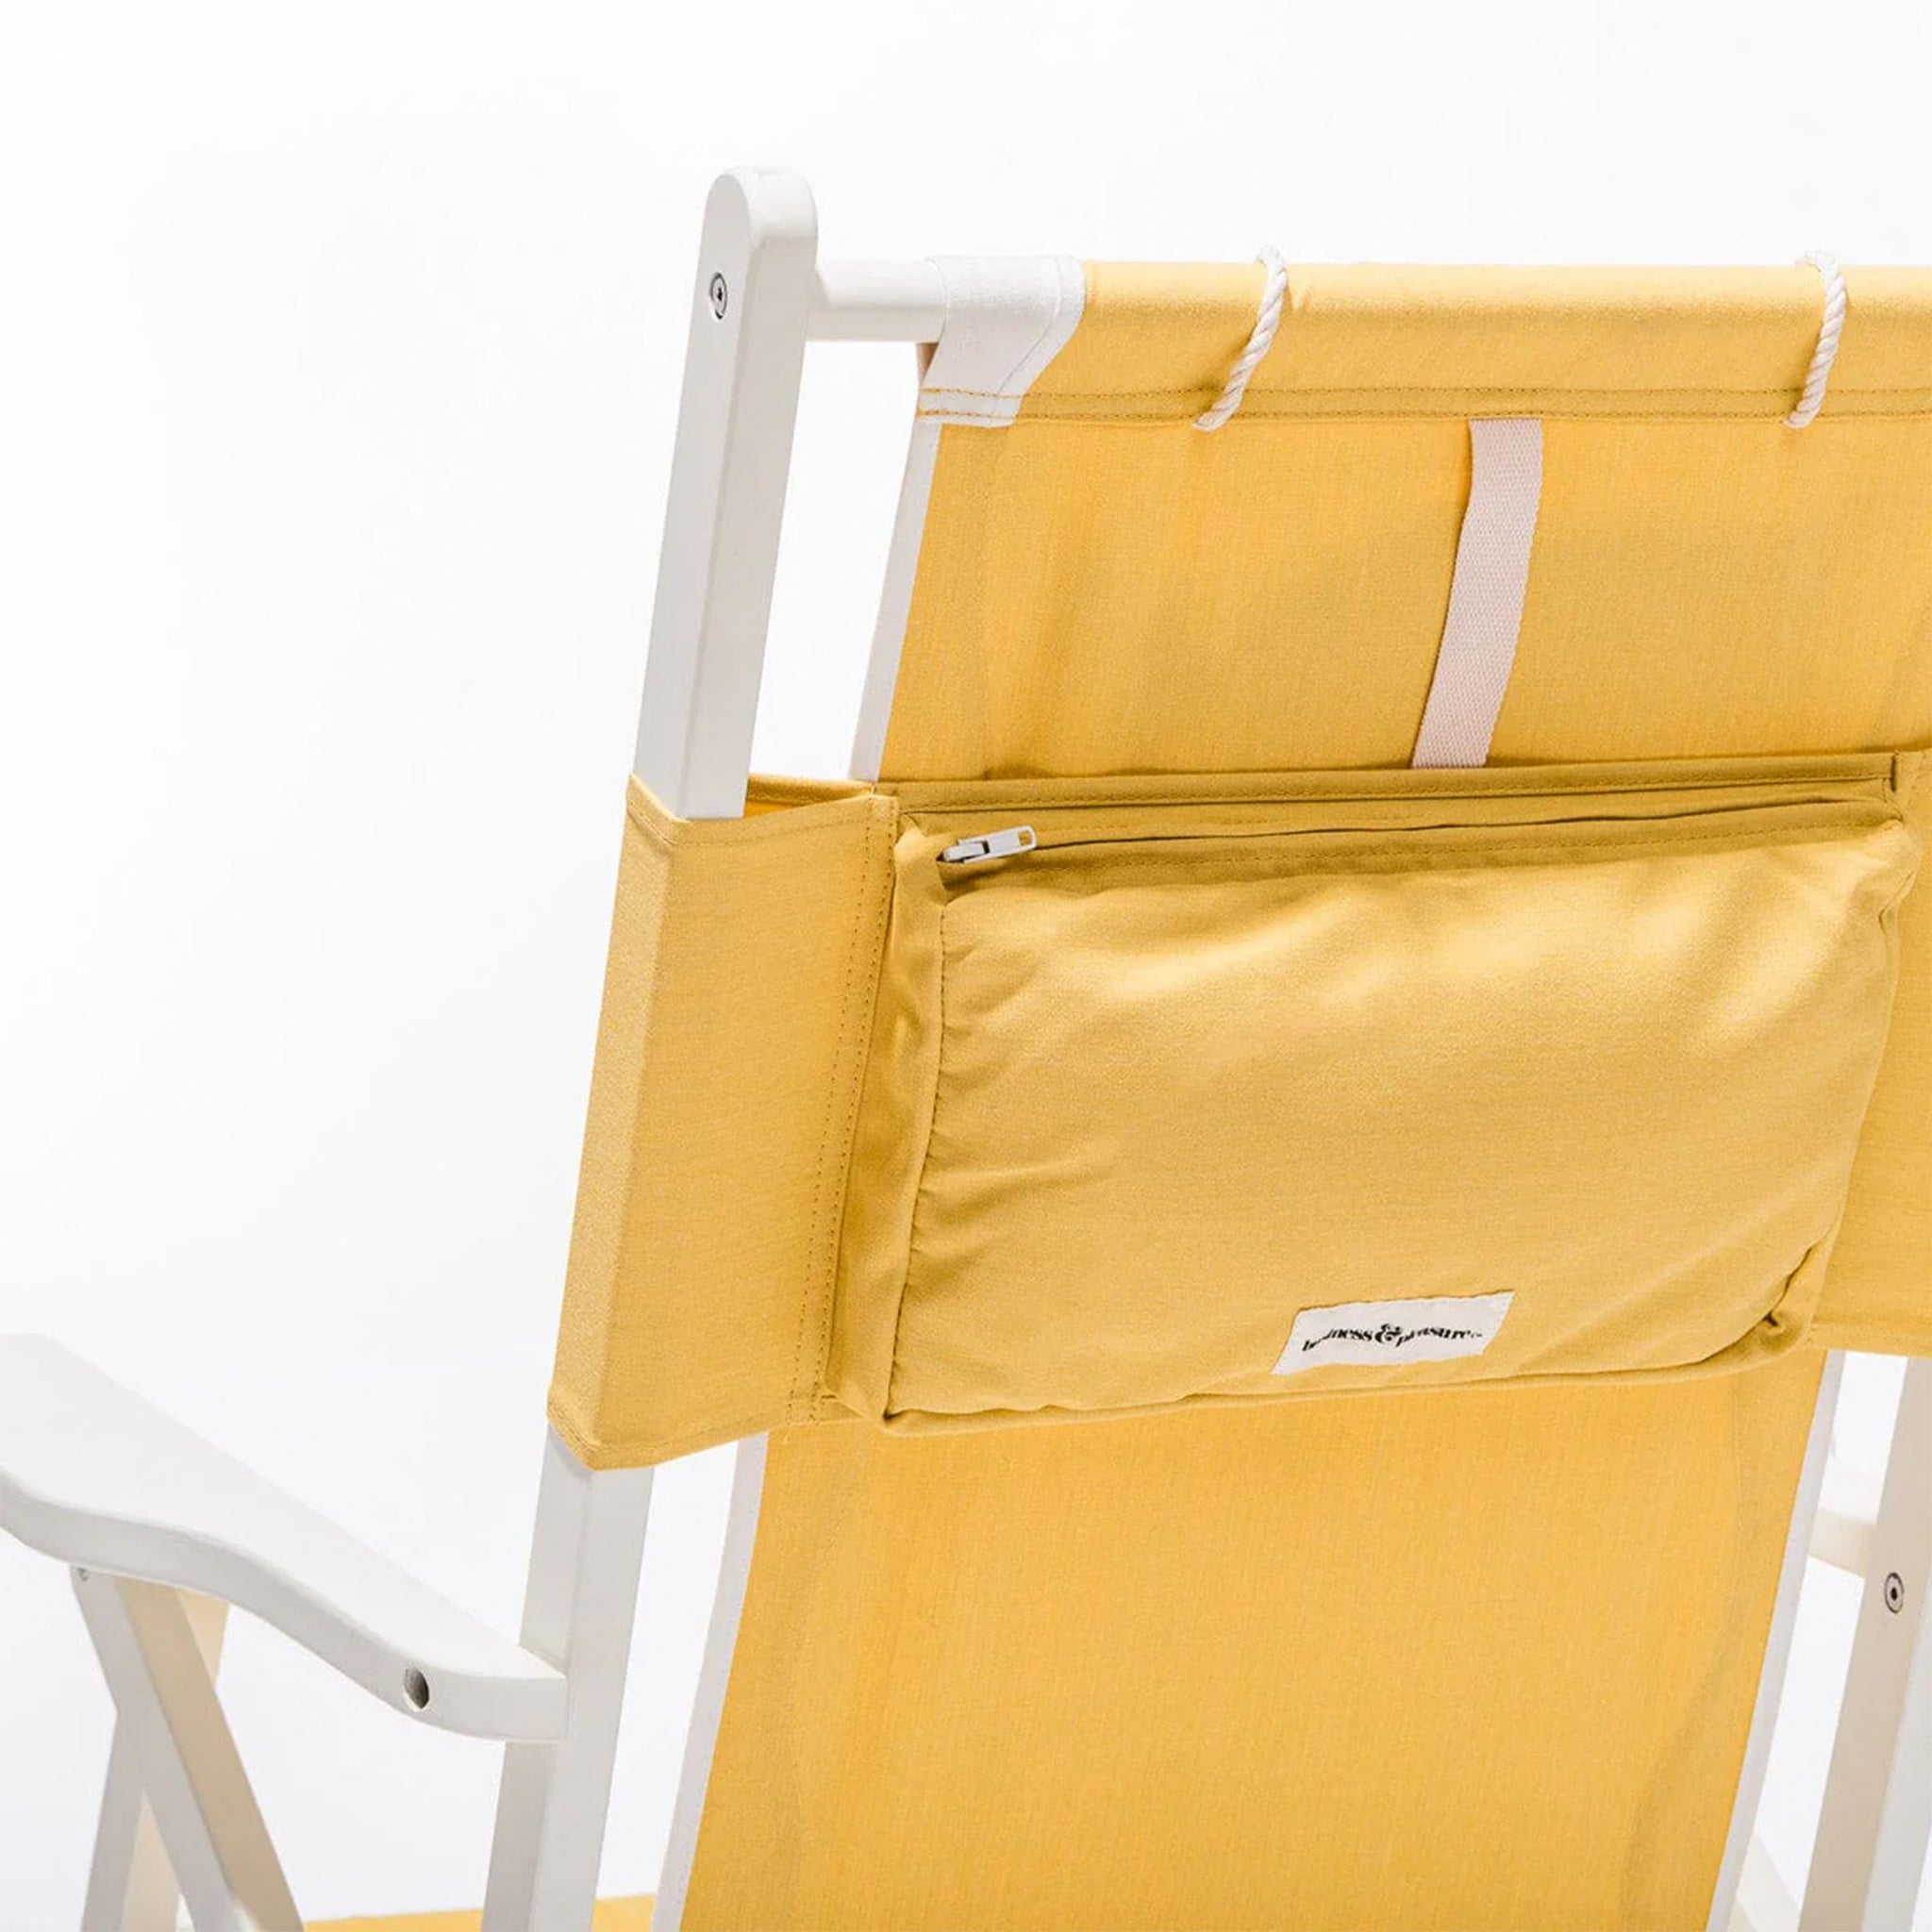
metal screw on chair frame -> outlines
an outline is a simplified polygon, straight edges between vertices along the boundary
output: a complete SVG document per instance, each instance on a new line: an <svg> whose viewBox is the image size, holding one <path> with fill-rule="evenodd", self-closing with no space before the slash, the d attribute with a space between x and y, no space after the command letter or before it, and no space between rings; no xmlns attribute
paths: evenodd
<svg viewBox="0 0 1932 1932"><path fill-rule="evenodd" d="M1882 1584L1883 1599L1888 1609L1895 1615L1903 1610L1905 1600L1905 1587L1901 1574L1894 1571L1887 1574Z"/></svg>
<svg viewBox="0 0 1932 1932"><path fill-rule="evenodd" d="M711 308L715 317L722 320L725 315L728 305L728 286L723 273L714 273L709 279L708 291Z"/></svg>

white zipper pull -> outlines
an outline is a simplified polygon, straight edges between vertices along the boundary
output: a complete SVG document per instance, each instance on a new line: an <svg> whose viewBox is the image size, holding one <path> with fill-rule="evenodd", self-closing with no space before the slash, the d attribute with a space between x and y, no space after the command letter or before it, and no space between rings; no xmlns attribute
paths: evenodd
<svg viewBox="0 0 1932 1932"><path fill-rule="evenodd" d="M948 846L938 855L939 863L950 865L964 865L1013 856L1032 850L1038 845L1037 835L1031 825L1020 825L982 835L963 839Z"/></svg>

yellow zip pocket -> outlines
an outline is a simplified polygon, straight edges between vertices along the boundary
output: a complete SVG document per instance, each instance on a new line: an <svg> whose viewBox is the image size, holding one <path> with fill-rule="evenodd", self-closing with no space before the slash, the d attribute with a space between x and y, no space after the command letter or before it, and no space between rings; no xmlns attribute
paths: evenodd
<svg viewBox="0 0 1932 1932"><path fill-rule="evenodd" d="M1815 1307L1887 1028L1897 961L1893 914L1917 864L1887 757L1744 762L901 789L891 918L848 1190L829 1385L845 1405L907 1428L1506 1377L1682 1374L1743 1364L1797 1341Z"/></svg>

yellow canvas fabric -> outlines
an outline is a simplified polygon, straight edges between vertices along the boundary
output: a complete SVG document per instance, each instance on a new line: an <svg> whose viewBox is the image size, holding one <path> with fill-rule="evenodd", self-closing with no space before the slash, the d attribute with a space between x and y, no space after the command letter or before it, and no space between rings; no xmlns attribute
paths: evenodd
<svg viewBox="0 0 1932 1932"><path fill-rule="evenodd" d="M1356 1927L1398 1932L1703 1926L1719 1867L1820 1366L1808 1347L1741 1372L1677 1381L1499 1385L1228 1407L1074 1424L902 1438L853 1421L772 1437L758 1536L683 1922L692 1931ZM886 757L887 778L910 789L1021 779L1395 769L1408 760L1441 636L1465 491L1471 411L1545 417L1544 489L1521 643L1493 748L1501 764L1903 751L1932 736L1932 279L1860 270L1824 417L1802 434L1783 428L1815 341L1820 291L1809 271L1689 275L1296 270L1288 319L1239 416L1211 436L1192 429L1252 326L1257 271L1093 268L1082 324L1008 429L942 428ZM1932 909L1917 895L1900 912L1897 1003L1814 1332L1841 1344L1932 1348L1926 1149L1932 1142ZM1926 787L1907 809L1924 840Z"/></svg>
<svg viewBox="0 0 1932 1932"><path fill-rule="evenodd" d="M1824 295L1812 267L1713 270L1630 267L1528 268L1355 264L1292 267L1282 323L1240 407L1243 425L1274 419L1513 415L1780 420L1796 403L1819 333ZM1022 412L1033 421L1189 423L1216 399L1253 326L1265 275L1257 265L1093 264L1087 266L1087 305L1074 338L1027 392ZM1932 410L1932 370L1924 358L1932 271L1861 267L1847 275L1853 318L1833 365L1824 410L1828 415L1908 415Z"/></svg>
<svg viewBox="0 0 1932 1932"><path fill-rule="evenodd" d="M741 821L693 823L674 819L635 781L629 795L589 1117L549 1412L552 1423L586 1464L598 1468L650 1463L810 1414L824 1346L841 1200L837 1191L870 1016L890 868L891 803L854 787L761 786Z"/></svg>
<svg viewBox="0 0 1932 1932"><path fill-rule="evenodd" d="M828 1361L833 1268L903 780L953 789L1008 780L1400 770L1407 763L1433 673L1469 480L1468 410L1543 415L1543 483L1517 657L1493 739L1494 767L1913 751L1932 730L1932 275L1860 270L1823 417L1803 433L1783 425L1814 342L1820 296L1814 274L1295 270L1288 315L1233 424L1210 435L1192 427L1252 325L1255 269L1091 269L1085 318L1008 428L943 427L886 754L887 790L765 786L739 825L682 825L633 791L550 1414L593 1467L644 1462L848 1405L888 1414L891 1339L863 1341L871 1366ZM1823 1292L1793 1303L1834 1345L1932 1350L1932 908L1908 902L1899 924L1898 1024L1880 1070ZM858 1332L880 1314L872 1163L846 1237ZM1524 1373L1620 1370L1657 1361L1610 1334L1589 1361L1529 1348ZM893 1159L925 1141L920 1111L894 1108L868 1130ZM1147 1399L1234 1391L1211 1350ZM1011 1412L938 1387L902 1415ZM919 1029L903 999L871 1057L887 1067ZM1033 1270L1007 1292L1031 1307L1053 1245L1029 1241ZM1635 1127L1644 1085L1595 1095ZM1324 1289L1314 1280L1275 1307L1283 1324ZM1257 1329L1243 1392L1260 1393ZM982 1353L1012 1330L1004 1320L977 1334ZM1107 1409L1090 1387L1064 1407Z"/></svg>
<svg viewBox="0 0 1932 1932"><path fill-rule="evenodd" d="M1728 1819L1820 1359L1808 1351L1755 1372L1667 1386L1476 1389L1182 1414L1124 1422L903 1440L857 1424L783 1432L771 1440L756 1554L683 1923L690 1932L1559 1932L1703 1927Z"/></svg>
<svg viewBox="0 0 1932 1932"><path fill-rule="evenodd" d="M1812 1333L1820 1346L1907 1355L1932 1355L1932 895L1914 891L1898 908L1900 968L1885 1054L1862 1128L1845 1212ZM1932 787L1920 784L1907 798L1907 819L1922 848L1932 834Z"/></svg>
<svg viewBox="0 0 1932 1932"><path fill-rule="evenodd" d="M1469 412L1543 416L1543 483L1520 641L1491 752L1493 764L1903 750L1932 741L1932 272L1850 270L1848 318L1822 417L1803 432L1784 426L1816 341L1821 293L1813 271L1291 270L1288 313L1235 421L1211 435L1192 428L1253 325L1259 270L1095 265L1081 325L1005 431L943 427L883 768L889 779L1275 771L1407 764L1435 667L1469 476ZM1932 1352L1932 908L1909 902L1902 918L1899 1021L1880 1075L1818 1323L1833 1345Z"/></svg>
<svg viewBox="0 0 1932 1932"><path fill-rule="evenodd" d="M1093 266L1083 322L1005 431L944 428L885 758L889 778L1277 770L1407 763L1435 662L1468 482L1470 413L1543 416L1543 488L1517 659L1491 755L1496 762L1902 749L1932 741L1932 577L1923 536L1932 525L1932 272L1852 270L1845 332L1821 419L1802 433L1784 427L1818 333L1819 286L1813 272L1291 270L1289 311L1235 421L1214 434L1192 429L1253 325L1260 271Z"/></svg>
<svg viewBox="0 0 1932 1932"><path fill-rule="evenodd" d="M1037 780L903 790L896 887L841 1262L832 1387L851 1408L906 1429L1508 1377L1715 1373L1792 1347L1810 1325L1886 1031L1896 959L1895 911L1917 862L1892 758L1144 781ZM966 836L1024 820L1031 845L1006 859L949 864L940 856Z"/></svg>
<svg viewBox="0 0 1932 1932"><path fill-rule="evenodd" d="M760 783L742 821L683 824L634 785L551 1416L592 1467L652 1461L766 1427L850 1410L914 1430L1476 1379L1715 1372L1794 1346L1812 1325L1886 1030L1897 961L1896 913L1919 850L1905 815L1921 759L1867 755L1832 759L1681 761L1142 780L1035 779L863 790ZM1362 1305L1440 1298L1391 1355L1296 1366L1295 1338L1359 1339ZM942 863L945 847L1021 814L1034 849L977 872ZM1459 1315L1500 1290L1513 1297L1479 1351L1440 1350Z"/></svg>

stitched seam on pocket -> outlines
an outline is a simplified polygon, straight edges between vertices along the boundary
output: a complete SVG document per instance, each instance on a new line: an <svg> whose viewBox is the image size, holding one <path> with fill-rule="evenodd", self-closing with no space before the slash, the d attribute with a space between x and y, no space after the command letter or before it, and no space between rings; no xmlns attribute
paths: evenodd
<svg viewBox="0 0 1932 1932"><path fill-rule="evenodd" d="M815 1418L829 1352L842 1212L869 1049L870 1026L884 945L891 895L876 882L881 853L890 843L879 836L879 820L885 813L868 815L859 888L860 907L875 899L870 917L856 919L841 998L841 1019L815 1178L805 1290L800 1298L800 1318L786 1412L802 1421ZM841 1085L846 1090L842 1136L833 1140ZM862 977L858 972L861 955L870 966Z"/></svg>
<svg viewBox="0 0 1932 1932"><path fill-rule="evenodd" d="M1547 766L1494 765L1466 774L1419 768L1383 774L1257 774L1263 783L1301 776L1348 778L1363 781L1323 791L1150 790L1124 794L1105 776L1045 792L1024 790L1031 780L991 778L961 781L957 789L933 781L908 781L890 788L914 822L928 817L970 816L991 810L1256 808L1343 808L1358 803L1409 804L1508 802L1652 796L1681 792L1688 798L1714 791L1831 792L1833 797L1767 798L1766 809L1790 802L1829 805L1875 802L1870 788L1887 786L1901 758L1923 759L1932 752L1910 751L1889 754L1826 754L1812 772L1802 758L1777 759L1778 770L1688 776L1680 770L1648 774L1639 767L1606 783L1599 775L1627 768L1632 761L1601 761L1584 768L1591 779L1554 785L1541 775ZM1444 782L1398 782L1426 778Z"/></svg>
<svg viewBox="0 0 1932 1932"><path fill-rule="evenodd" d="M942 1091L946 1077L946 1048L949 1033L947 995L951 974L946 940L947 916L954 902L946 898L940 903L937 938L938 974L938 1039L932 1105L927 1117L925 1141L921 1156L908 1234L907 1258L894 1316L891 1350L883 1399L883 1414L889 1418L896 1412L891 1403L898 1380L903 1331L910 1286L913 1259L918 1250L921 1209L924 1205Z"/></svg>

